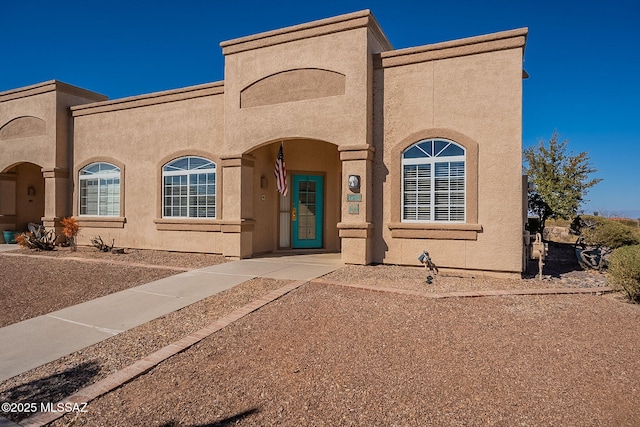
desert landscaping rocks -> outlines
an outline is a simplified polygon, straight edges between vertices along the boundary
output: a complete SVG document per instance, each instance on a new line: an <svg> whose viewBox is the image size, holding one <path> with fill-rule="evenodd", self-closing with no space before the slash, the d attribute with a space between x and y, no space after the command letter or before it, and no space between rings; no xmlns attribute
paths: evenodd
<svg viewBox="0 0 640 427"><path fill-rule="evenodd" d="M236 309L267 294L269 292L290 282L256 278L160 318L119 334L106 340L0 383L0 402L56 402L84 387L94 383L181 338L206 326ZM11 414L13 419L18 420L26 418L28 414Z"/></svg>
<svg viewBox="0 0 640 427"><path fill-rule="evenodd" d="M89 403L86 414L69 414L55 422L54 426L87 426L308 425L639 425L640 421L636 408L640 402L640 376L636 368L638 341L635 325L640 321L640 307L628 304L616 295L509 296L436 300L419 296L437 292L584 287L586 279L593 278L592 285L605 286L607 276L568 269L555 270L552 262L544 280L438 276L431 286L424 282L424 268L393 266L349 266L321 278L328 283L310 283L234 323L123 386ZM56 402L233 311L289 282L270 279L255 279L85 349L0 383L0 401ZM329 282L411 290L416 295L370 292L334 285ZM13 415L15 421L28 415Z"/></svg>
<svg viewBox="0 0 640 427"><path fill-rule="evenodd" d="M0 254L0 264L2 268L2 277L0 281L0 327L58 310L73 305L183 272L190 269L203 267L224 262L223 257L209 254L194 254L144 250L129 250L123 255L100 252L93 248L80 248L74 253L68 248L59 248L53 251L36 251L25 249L7 252Z"/></svg>
<svg viewBox="0 0 640 427"><path fill-rule="evenodd" d="M639 308L605 297L583 296L506 297L439 301L379 293L369 293L322 284L309 284L239 321L88 406L89 413L57 421L54 426L76 425L101 426L284 425L288 426L395 425L637 425L640 421L638 411L640 375L634 368L638 354L635 326L640 318Z"/></svg>

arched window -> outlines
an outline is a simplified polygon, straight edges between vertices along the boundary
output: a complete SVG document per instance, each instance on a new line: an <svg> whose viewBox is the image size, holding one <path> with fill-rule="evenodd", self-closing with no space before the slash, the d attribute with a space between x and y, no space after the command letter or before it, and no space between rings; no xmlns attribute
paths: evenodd
<svg viewBox="0 0 640 427"><path fill-rule="evenodd" d="M465 166L466 154L464 148L452 141L441 139L431 139L418 142L405 150L402 155L402 222L465 222L465 197L466 179Z"/></svg>
<svg viewBox="0 0 640 427"><path fill-rule="evenodd" d="M164 165L162 170L163 188L163 217L196 218L215 218L216 214L216 164L210 160L200 157L189 156L179 158Z"/></svg>
<svg viewBox="0 0 640 427"><path fill-rule="evenodd" d="M121 172L119 168L110 163L98 162L86 166L79 171L79 215L106 216L120 216L120 176Z"/></svg>

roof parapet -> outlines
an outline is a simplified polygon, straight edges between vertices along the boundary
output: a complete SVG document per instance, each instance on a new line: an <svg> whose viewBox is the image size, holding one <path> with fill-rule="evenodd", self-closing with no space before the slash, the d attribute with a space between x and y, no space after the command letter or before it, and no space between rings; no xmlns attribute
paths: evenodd
<svg viewBox="0 0 640 427"><path fill-rule="evenodd" d="M106 101L80 105L71 107L72 114L74 117L110 111L121 110L184 100L207 96L222 94L224 93L224 82L219 82L209 83L181 88L122 98Z"/></svg>
<svg viewBox="0 0 640 427"><path fill-rule="evenodd" d="M385 68L435 60L469 55L487 52L525 47L528 30L526 27L517 29L438 43L415 47L383 52L379 54L375 66L377 68Z"/></svg>
<svg viewBox="0 0 640 427"><path fill-rule="evenodd" d="M57 91L66 93L97 101L103 101L108 99L107 96L72 85L56 80L50 80L32 85L0 92L0 102L32 96L49 92Z"/></svg>
<svg viewBox="0 0 640 427"><path fill-rule="evenodd" d="M381 29L377 21L369 10L360 11L279 29L239 38L234 39L220 43L224 55L232 54L255 49L289 42L324 35L350 30L358 28L368 27L386 49L392 49L391 45Z"/></svg>

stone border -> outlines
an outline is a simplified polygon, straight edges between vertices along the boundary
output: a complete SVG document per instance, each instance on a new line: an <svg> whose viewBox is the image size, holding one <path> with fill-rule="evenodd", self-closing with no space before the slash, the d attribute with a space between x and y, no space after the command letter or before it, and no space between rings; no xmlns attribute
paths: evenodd
<svg viewBox="0 0 640 427"><path fill-rule="evenodd" d="M569 288L516 289L512 290L488 290L452 292L434 293L428 293L420 291L373 286L348 284L344 283L320 279L312 280L311 283L331 285L344 287L373 292L398 294L403 295L417 296L434 299L455 298L470 298L496 296L505 296L518 295L522 296L533 295L553 295L576 294L601 294L615 292L611 287Z"/></svg>

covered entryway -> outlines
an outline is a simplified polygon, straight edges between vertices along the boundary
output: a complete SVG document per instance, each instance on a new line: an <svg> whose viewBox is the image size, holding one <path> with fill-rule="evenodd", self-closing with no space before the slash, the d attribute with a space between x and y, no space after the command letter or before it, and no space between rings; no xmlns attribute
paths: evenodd
<svg viewBox="0 0 640 427"><path fill-rule="evenodd" d="M340 249L340 241L337 226L341 218L341 186L342 166L337 146L326 142L309 139L285 139L271 142L254 149L245 154L253 163L251 197L253 214L250 218L254 221L252 236L252 256L288 249L310 249L337 253ZM281 143L282 144L287 176L287 184L288 190L286 196L278 193L274 174L275 164ZM246 206L246 198L248 191L243 191L243 200Z"/></svg>
<svg viewBox="0 0 640 427"><path fill-rule="evenodd" d="M0 226L6 230L25 231L30 222L41 224L45 213L45 185L41 166L27 162L23 162L8 168L0 174Z"/></svg>

